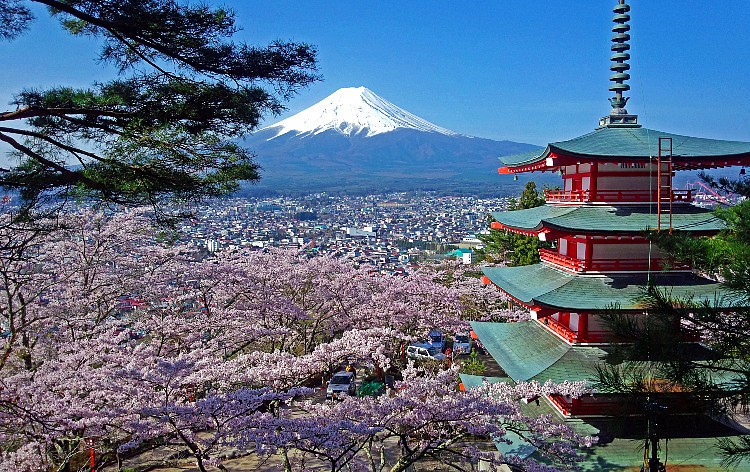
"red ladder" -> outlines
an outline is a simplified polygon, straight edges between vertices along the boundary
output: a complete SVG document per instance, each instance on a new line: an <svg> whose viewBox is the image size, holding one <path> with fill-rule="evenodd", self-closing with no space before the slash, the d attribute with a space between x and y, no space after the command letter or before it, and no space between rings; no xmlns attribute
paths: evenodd
<svg viewBox="0 0 750 472"><path fill-rule="evenodd" d="M674 174L673 170L672 153L672 138L668 137L660 137L658 143L658 151L657 166L658 170L657 179L657 230L662 231L662 223L664 219L664 230L668 226L669 233L672 234L672 207L673 203L672 178Z"/></svg>

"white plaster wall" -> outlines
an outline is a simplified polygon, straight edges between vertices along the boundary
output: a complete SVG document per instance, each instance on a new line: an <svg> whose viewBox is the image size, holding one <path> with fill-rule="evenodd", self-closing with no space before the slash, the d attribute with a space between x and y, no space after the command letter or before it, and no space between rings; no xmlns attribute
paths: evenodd
<svg viewBox="0 0 750 472"><path fill-rule="evenodd" d="M576 313L570 313L570 325L569 325L571 330L576 332L578 331L579 315Z"/></svg>
<svg viewBox="0 0 750 472"><path fill-rule="evenodd" d="M653 178L650 187L648 176L628 176L625 178L624 172L622 177L618 176L602 176L597 179L597 190L644 190L648 191L651 187L654 191L656 188L657 182L656 178Z"/></svg>

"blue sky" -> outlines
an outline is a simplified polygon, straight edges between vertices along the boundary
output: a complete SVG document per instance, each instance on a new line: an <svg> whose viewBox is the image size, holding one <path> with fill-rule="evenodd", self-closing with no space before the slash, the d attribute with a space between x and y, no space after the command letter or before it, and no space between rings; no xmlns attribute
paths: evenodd
<svg viewBox="0 0 750 472"><path fill-rule="evenodd" d="M289 105L288 114L267 118L267 125L307 107L341 87L364 86L392 102L439 125L468 135L541 144L571 138L595 129L599 118L608 112L610 42L614 0L506 0L491 2L356 2L236 0L224 3L237 11L237 24L243 28L237 38L261 45L275 39L289 39L317 44L323 81L303 90ZM750 68L750 1L632 0L630 112L638 114L643 125L659 130L704 137L750 141L748 121L750 86L746 77ZM111 68L96 62L97 43L89 39L70 38L41 12L31 30L19 40L0 43L3 66L0 100L4 105L19 88L58 85L82 86L114 76Z"/></svg>

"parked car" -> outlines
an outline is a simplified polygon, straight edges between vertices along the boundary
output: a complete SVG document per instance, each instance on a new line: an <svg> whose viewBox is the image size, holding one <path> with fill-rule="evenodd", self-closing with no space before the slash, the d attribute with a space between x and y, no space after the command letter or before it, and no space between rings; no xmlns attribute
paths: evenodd
<svg viewBox="0 0 750 472"><path fill-rule="evenodd" d="M438 350L438 352L444 352L446 347L446 337L441 331L437 330L431 330L428 334L428 341L430 345Z"/></svg>
<svg viewBox="0 0 750 472"><path fill-rule="evenodd" d="M345 395L354 396L356 392L355 376L354 372L348 372L343 371L335 373L328 383L326 391L326 400L341 399Z"/></svg>
<svg viewBox="0 0 750 472"><path fill-rule="evenodd" d="M439 351L434 347L426 345L409 345L406 350L406 354L408 358L424 360L442 360L446 357L443 353Z"/></svg>
<svg viewBox="0 0 750 472"><path fill-rule="evenodd" d="M454 336L453 346L452 347L454 355L466 354L470 354L471 350L471 339L468 334L460 333L456 333Z"/></svg>

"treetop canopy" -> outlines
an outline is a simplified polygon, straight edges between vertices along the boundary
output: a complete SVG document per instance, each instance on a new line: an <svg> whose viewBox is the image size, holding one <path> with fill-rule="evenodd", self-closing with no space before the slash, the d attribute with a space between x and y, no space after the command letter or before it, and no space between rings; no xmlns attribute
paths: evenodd
<svg viewBox="0 0 750 472"><path fill-rule="evenodd" d="M239 181L259 179L258 167L251 153L232 141L255 129L264 115L281 113L285 102L301 89L318 79L314 45L278 40L262 47L231 41L238 29L232 10L174 0L1 0L0 7L0 38L11 40L26 31L33 19L30 3L44 4L70 34L93 36L103 41L98 60L115 65L120 73L112 80L83 89L61 86L41 90L29 89L18 91L12 103L16 109L0 112L0 140L9 146L18 166L0 171L0 186L19 192L27 211L47 201L59 202L71 196L91 197L106 202L159 207L164 201L182 201L225 194L236 189Z"/></svg>

